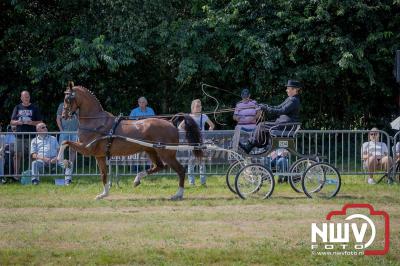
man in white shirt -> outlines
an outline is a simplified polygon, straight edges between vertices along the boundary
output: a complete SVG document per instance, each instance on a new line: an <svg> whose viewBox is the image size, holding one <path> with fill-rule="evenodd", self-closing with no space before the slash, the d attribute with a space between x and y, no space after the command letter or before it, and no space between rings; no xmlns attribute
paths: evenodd
<svg viewBox="0 0 400 266"><path fill-rule="evenodd" d="M372 173L378 169L387 171L392 163L392 158L387 154L389 154L387 146L384 142L379 142L379 130L373 127L369 133L369 141L364 143L363 143L361 151L364 167L369 173L368 184L375 184Z"/></svg>
<svg viewBox="0 0 400 266"><path fill-rule="evenodd" d="M57 158L59 147L56 137L49 135L47 127L45 123L40 123L36 126L37 136L31 142L31 148L30 150L33 161L32 164L32 184L37 185L39 184L39 173L42 172L45 167L51 168L52 164L66 170L65 171L65 184L68 185L72 182L72 169L69 165L68 161L58 162Z"/></svg>

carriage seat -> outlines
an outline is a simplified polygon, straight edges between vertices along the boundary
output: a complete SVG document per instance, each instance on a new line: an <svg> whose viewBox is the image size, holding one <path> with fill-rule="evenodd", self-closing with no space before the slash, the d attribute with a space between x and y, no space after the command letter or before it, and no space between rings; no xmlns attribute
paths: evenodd
<svg viewBox="0 0 400 266"><path fill-rule="evenodd" d="M297 122L295 123L283 123L276 125L272 126L269 130L271 137L277 137L290 138L294 138L299 130L300 130L301 124L302 123Z"/></svg>

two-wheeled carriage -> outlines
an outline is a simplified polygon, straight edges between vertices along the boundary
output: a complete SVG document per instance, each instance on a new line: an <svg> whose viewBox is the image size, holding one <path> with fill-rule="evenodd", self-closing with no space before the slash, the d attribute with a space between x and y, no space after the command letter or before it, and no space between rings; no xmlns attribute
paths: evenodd
<svg viewBox="0 0 400 266"><path fill-rule="evenodd" d="M300 128L300 123L288 123L277 126L271 126L269 130L269 139L263 147L256 149L241 161L237 160L229 166L226 176L226 182L229 189L243 199L256 197L263 198L269 198L273 193L275 186L275 182L274 175L283 175L288 177L288 181L293 190L299 193L303 192L310 198L314 197L331 198L335 196L339 192L341 185L341 178L337 169L331 165L322 161L322 157L315 155L305 155L301 154L296 151L296 136ZM253 162L253 159L268 155L279 149L285 149L293 156L298 158L291 166L287 172L274 172L267 166L259 162Z"/></svg>

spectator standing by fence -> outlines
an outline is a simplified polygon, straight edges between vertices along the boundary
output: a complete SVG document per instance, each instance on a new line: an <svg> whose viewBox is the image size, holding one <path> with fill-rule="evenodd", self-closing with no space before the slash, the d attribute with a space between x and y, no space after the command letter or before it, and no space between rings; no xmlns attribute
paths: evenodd
<svg viewBox="0 0 400 266"><path fill-rule="evenodd" d="M190 115L194 120L202 133L205 129L205 124L207 123L209 127L209 130L213 130L215 126L213 122L209 118L206 114L202 114L202 107L200 99L194 99L191 104L191 111ZM188 174L189 184L193 186L195 185L194 169L195 165L197 159L195 157L191 151L190 153L188 167ZM200 181L201 185L206 186L206 176L205 174L206 170L205 163L204 159L200 159L199 163ZM178 127L180 129L185 129L183 120Z"/></svg>
<svg viewBox="0 0 400 266"><path fill-rule="evenodd" d="M16 126L16 131L19 133L26 133L28 134L17 134L16 148L14 156L14 174L18 175L20 172L22 156L29 155L29 142L31 135L28 133L37 131L35 126L42 122L42 116L40 111L38 107L31 103L30 95L28 91L21 91L21 103L15 106L12 114L10 123L12 126Z"/></svg>
<svg viewBox="0 0 400 266"><path fill-rule="evenodd" d="M130 114L130 118L135 119L142 119L150 116L154 116L155 114L154 110L150 107L146 106L148 105L147 99L143 96L138 99L138 107L133 109Z"/></svg>
<svg viewBox="0 0 400 266"><path fill-rule="evenodd" d="M59 139L59 144L61 144L65 141L78 141L77 130L78 130L79 122L78 117L79 113L79 109L75 115L74 113L70 119L63 119L62 117L62 113L64 108L64 104L63 102L59 104L57 111L57 116L56 121L60 132ZM68 156L69 161L73 164L76 158L76 151L70 147L69 148L69 158Z"/></svg>

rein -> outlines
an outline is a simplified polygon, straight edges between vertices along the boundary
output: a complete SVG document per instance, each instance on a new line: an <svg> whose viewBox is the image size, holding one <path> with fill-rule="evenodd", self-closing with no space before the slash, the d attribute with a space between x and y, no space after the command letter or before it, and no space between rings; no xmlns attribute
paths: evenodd
<svg viewBox="0 0 400 266"><path fill-rule="evenodd" d="M138 119L129 118L131 117L129 116L122 116L120 117L126 120L138 120L148 118L165 118L182 117L187 114L181 113L177 113L179 114L164 114L160 115L148 116ZM234 112L235 108L227 108L225 109L220 109L220 111L214 112L215 111L202 112L202 114L212 114L227 113ZM106 118L109 116L79 116L79 118L84 119L99 119ZM251 109L249 108L243 108L246 109Z"/></svg>
<svg viewBox="0 0 400 266"><path fill-rule="evenodd" d="M138 120L148 118L166 118L182 117L187 114L183 113L178 113L176 114L166 114L160 115L148 116L138 119L136 118L134 119L129 116L119 116L125 120ZM227 108L225 109L220 109L219 111L213 112L215 111L202 112L202 114L207 114L207 115L211 114L230 113L235 111L235 108ZM80 119L98 119L109 118L109 116L79 116ZM253 109L255 108L239 108L239 110Z"/></svg>

